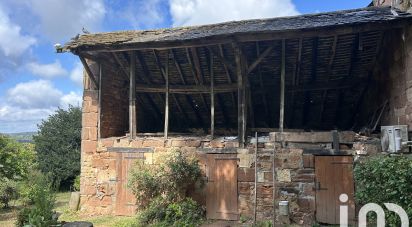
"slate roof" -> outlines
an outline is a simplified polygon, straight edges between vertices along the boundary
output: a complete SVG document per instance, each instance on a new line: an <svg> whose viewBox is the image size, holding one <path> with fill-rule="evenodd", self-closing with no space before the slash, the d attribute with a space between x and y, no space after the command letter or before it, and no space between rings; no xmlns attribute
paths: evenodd
<svg viewBox="0 0 412 227"><path fill-rule="evenodd" d="M340 11L287 17L280 17L276 18L235 21L206 25L150 30L120 31L80 35L77 39L74 39L65 44L63 48L66 51L73 51L80 47L93 48L102 48L119 47L123 45L128 45L151 42L157 42L184 41L214 37L246 34L308 30L343 26L348 25L358 25L371 23L390 24L391 22L403 20L410 20L412 15L389 7L369 7L357 9Z"/></svg>

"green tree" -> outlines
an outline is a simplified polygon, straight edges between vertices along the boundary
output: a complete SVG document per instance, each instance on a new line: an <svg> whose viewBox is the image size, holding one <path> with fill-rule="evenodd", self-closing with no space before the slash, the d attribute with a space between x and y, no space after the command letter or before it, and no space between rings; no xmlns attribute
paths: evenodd
<svg viewBox="0 0 412 227"><path fill-rule="evenodd" d="M53 184L58 185L72 181L80 172L80 156L81 134L81 109L78 107L69 106L68 110L60 109L60 108L46 120L43 120L39 126L38 134L34 138L35 148L37 153L38 163L40 170L45 173L50 173L53 178Z"/></svg>
<svg viewBox="0 0 412 227"><path fill-rule="evenodd" d="M4 135L0 135L0 179L6 178L12 180L18 180L23 179L32 168L34 164L35 158L35 153L34 148L32 144L24 144L18 143L14 140Z"/></svg>

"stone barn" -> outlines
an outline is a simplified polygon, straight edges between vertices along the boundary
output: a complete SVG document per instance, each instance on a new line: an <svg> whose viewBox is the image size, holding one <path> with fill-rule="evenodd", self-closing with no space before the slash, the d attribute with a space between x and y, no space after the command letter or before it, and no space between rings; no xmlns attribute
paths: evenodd
<svg viewBox="0 0 412 227"><path fill-rule="evenodd" d="M339 224L339 205L349 205L349 220L356 221L354 197L353 162L359 156L381 152L380 139L354 133L361 131L365 134L378 130L381 125L412 125L412 14L389 6L372 6L366 8L291 17L238 21L199 26L141 31L123 31L80 35L56 50L60 52L71 52L79 57L84 66L84 82L81 159L81 208L85 213L131 215L135 212L135 199L127 187L128 171L136 159L143 159L146 165L157 165L161 153L177 148L183 151L196 154L207 181L204 189L193 192L193 197L206 207L207 217L211 219L237 220L242 216L251 218L275 220L276 223L309 225L313 222ZM289 212L280 211L279 201L289 201ZM348 194L348 201L338 201L341 193Z"/></svg>

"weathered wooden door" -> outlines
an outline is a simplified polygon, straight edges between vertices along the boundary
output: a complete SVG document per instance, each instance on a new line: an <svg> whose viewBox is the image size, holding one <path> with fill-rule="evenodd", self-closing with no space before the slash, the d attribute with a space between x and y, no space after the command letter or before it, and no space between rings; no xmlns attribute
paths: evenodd
<svg viewBox="0 0 412 227"><path fill-rule="evenodd" d="M339 224L340 220L340 205L348 205L348 223L354 223L355 215L354 189L353 176L353 156L316 156L315 159L316 189L316 220L321 223L332 224ZM349 199L346 203L340 202L339 197L342 194L347 194Z"/></svg>
<svg viewBox="0 0 412 227"><path fill-rule="evenodd" d="M206 211L208 220L209 219L238 220L239 216L238 209L238 201L237 178L237 159L235 155L230 155L208 154L207 175L208 179L207 186Z"/></svg>
<svg viewBox="0 0 412 227"><path fill-rule="evenodd" d="M127 184L129 172L134 163L140 154L136 153L127 153L119 152L117 155L116 171L117 171L116 193L115 214L118 215L132 215L135 213L136 205L135 207L136 201L135 197L132 193L131 190L127 188Z"/></svg>

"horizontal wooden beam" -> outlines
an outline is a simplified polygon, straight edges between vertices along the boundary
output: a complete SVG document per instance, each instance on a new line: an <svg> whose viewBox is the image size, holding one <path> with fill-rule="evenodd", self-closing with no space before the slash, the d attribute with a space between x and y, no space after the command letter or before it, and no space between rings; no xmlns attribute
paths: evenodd
<svg viewBox="0 0 412 227"><path fill-rule="evenodd" d="M336 35L350 34L355 33L382 30L388 30L396 28L402 28L410 22L406 21L401 21L396 20L379 23L368 23L357 25L341 25L333 27L331 26L322 28L310 29L285 30L269 32L249 32L234 34L227 34L203 37L203 38L180 40L171 40L159 41L143 42L130 44L114 43L109 46L105 45L96 45L84 47L80 47L72 50L73 53L78 55L85 51L102 52L124 51L150 49L159 49L157 50L176 48L187 48L225 44L236 42L266 41L271 40L277 40L308 37L328 37Z"/></svg>
<svg viewBox="0 0 412 227"><path fill-rule="evenodd" d="M299 85L286 87L285 92L301 92L312 91L335 90L346 89L365 85L368 80L353 80L349 82L343 83L333 82L323 83L319 83L308 85ZM200 94L204 93L206 94L210 93L211 87L208 85L169 85L169 93L192 94ZM164 84L136 84L136 91L139 93L162 93L166 92L166 88ZM214 90L215 93L224 93L233 92L237 91L237 83L231 83L233 84L215 85ZM265 84L263 88L259 88L259 90L253 90L257 93L268 92L278 89L279 84Z"/></svg>
<svg viewBox="0 0 412 227"><path fill-rule="evenodd" d="M169 85L169 93L188 94L203 94L201 93L209 94L211 89L211 87L207 85ZM136 84L136 90L137 92L146 93L144 92L153 93L161 93L166 92L166 88L165 85L140 84ZM228 84L226 85L218 85L214 86L214 92L217 93L233 92L233 91L237 90L237 84Z"/></svg>

